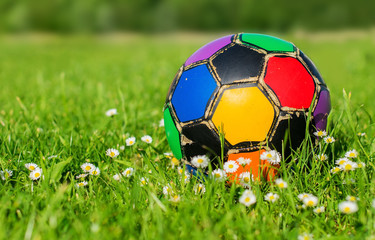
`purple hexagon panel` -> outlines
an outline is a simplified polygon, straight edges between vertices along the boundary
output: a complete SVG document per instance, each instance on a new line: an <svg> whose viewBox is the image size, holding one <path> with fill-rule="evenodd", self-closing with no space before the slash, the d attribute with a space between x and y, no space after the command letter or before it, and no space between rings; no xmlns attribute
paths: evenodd
<svg viewBox="0 0 375 240"><path fill-rule="evenodd" d="M233 35L229 35L218 39L211 42L205 45L199 49L194 53L186 60L185 65L186 66L198 61L204 60L210 57L216 52L225 46L231 43L231 39Z"/></svg>
<svg viewBox="0 0 375 240"><path fill-rule="evenodd" d="M325 130L326 128L327 122L327 118L331 108L330 96L329 91L323 88L321 92L320 93L319 99L315 110L313 114L316 128L318 130Z"/></svg>

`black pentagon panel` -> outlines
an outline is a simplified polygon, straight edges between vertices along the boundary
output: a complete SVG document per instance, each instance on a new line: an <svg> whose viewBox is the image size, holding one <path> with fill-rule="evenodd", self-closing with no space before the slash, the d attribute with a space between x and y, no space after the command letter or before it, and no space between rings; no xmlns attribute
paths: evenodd
<svg viewBox="0 0 375 240"><path fill-rule="evenodd" d="M198 153L203 154L207 154L211 153L220 156L221 154L221 146L219 136L212 130L206 125L202 123L190 125L182 127L182 134L192 141L194 143L185 146L189 148L194 149L195 155L199 155ZM200 145L201 150L194 146L195 144ZM226 146L224 146L224 152L225 154L228 150ZM191 150L186 151L184 150L185 153L189 153Z"/></svg>
<svg viewBox="0 0 375 240"><path fill-rule="evenodd" d="M223 52L219 54L212 60L212 64L214 65L216 72L220 79L223 84L229 84L235 81L259 76L263 68L264 62L264 54L258 52L248 47L237 44L231 47L230 47Z"/></svg>
<svg viewBox="0 0 375 240"><path fill-rule="evenodd" d="M312 59L308 58L300 49L300 54L299 54L302 59L306 64L311 73L319 80L319 84L321 84L326 85L321 75L317 69L315 65L311 60Z"/></svg>
<svg viewBox="0 0 375 240"><path fill-rule="evenodd" d="M281 112L279 118L281 119L276 127L276 130L272 138L271 142L268 143L269 147L276 150L280 153L284 151L285 156L289 156L291 153L291 148L296 150L301 144L305 138L306 134L306 120L307 116L302 112L294 112L293 114L284 112ZM312 133L313 129L310 125L309 133Z"/></svg>

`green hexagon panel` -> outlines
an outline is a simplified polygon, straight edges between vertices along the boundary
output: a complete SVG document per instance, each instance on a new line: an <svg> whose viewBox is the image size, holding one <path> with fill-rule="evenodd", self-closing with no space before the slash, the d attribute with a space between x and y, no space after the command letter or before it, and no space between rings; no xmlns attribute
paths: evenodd
<svg viewBox="0 0 375 240"><path fill-rule="evenodd" d="M295 46L291 43L281 39L272 36L260 34L246 33L240 35L240 41L246 44L249 44L259 48L265 49L266 51L275 52L291 52L295 51Z"/></svg>
<svg viewBox="0 0 375 240"><path fill-rule="evenodd" d="M180 159L182 158L182 154L180 140L180 136L179 132L176 127L172 117L170 111L169 107L166 107L164 111L164 121L166 134L169 145L173 153L174 157L178 158L176 159Z"/></svg>

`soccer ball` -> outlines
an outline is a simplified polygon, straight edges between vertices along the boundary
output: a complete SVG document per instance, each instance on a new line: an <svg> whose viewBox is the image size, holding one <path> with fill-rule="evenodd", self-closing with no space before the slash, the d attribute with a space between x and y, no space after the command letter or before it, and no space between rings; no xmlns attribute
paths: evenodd
<svg viewBox="0 0 375 240"><path fill-rule="evenodd" d="M164 116L165 128L168 142L175 157L183 160L190 167L193 157L205 155L211 159L211 165L215 168L223 167L221 161L237 161L238 165L232 173L237 176L243 172L250 171L254 178L274 176L278 167L272 166L266 161L259 158L266 151L274 150L280 153L284 153L284 157L290 155L291 149L296 150L304 140L306 135L318 130L325 130L330 109L330 94L326 85L312 61L301 51L291 43L275 37L260 34L242 33L223 37L209 43L198 50L188 58L178 71L169 89L164 108ZM239 159L251 159L245 164L240 163Z"/></svg>

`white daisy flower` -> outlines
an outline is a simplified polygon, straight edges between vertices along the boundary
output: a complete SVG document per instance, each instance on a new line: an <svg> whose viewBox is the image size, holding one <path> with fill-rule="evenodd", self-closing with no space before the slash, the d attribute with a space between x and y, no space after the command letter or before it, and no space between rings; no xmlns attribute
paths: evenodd
<svg viewBox="0 0 375 240"><path fill-rule="evenodd" d="M247 158L239 157L241 158L239 158L236 160L239 164L243 166L243 167L251 163L251 159Z"/></svg>
<svg viewBox="0 0 375 240"><path fill-rule="evenodd" d="M320 137L320 138L328 136L327 135L327 134L325 130L317 130L317 131L313 133L316 137Z"/></svg>
<svg viewBox="0 0 375 240"><path fill-rule="evenodd" d="M341 170L344 171L352 171L356 169L357 167L358 169L358 167L357 163L350 161L348 161L342 165L340 165Z"/></svg>
<svg viewBox="0 0 375 240"><path fill-rule="evenodd" d="M360 199L359 198L354 196L348 195L346 198L347 201L356 202Z"/></svg>
<svg viewBox="0 0 375 240"><path fill-rule="evenodd" d="M126 150L125 149L125 146L123 145L122 145L118 148L122 151Z"/></svg>
<svg viewBox="0 0 375 240"><path fill-rule="evenodd" d="M323 206L319 207L314 208L313 212L318 214L321 213L325 212L325 207Z"/></svg>
<svg viewBox="0 0 375 240"><path fill-rule="evenodd" d="M252 181L254 181L253 175L249 172L244 172L239 175L240 184L245 187L249 188L252 186L250 185Z"/></svg>
<svg viewBox="0 0 375 240"><path fill-rule="evenodd" d="M239 202L244 205L248 207L249 206L255 203L256 203L256 197L252 191L250 190L245 190L239 199Z"/></svg>
<svg viewBox="0 0 375 240"><path fill-rule="evenodd" d="M239 167L239 166L237 162L232 160L230 160L226 162L223 167L224 167L224 171L228 173L232 173L236 172Z"/></svg>
<svg viewBox="0 0 375 240"><path fill-rule="evenodd" d="M25 166L28 170L33 171L37 168L38 168L38 165L34 163L26 163Z"/></svg>
<svg viewBox="0 0 375 240"><path fill-rule="evenodd" d="M300 201L304 201L302 200L308 197L312 196L312 194L306 193L302 193L297 196Z"/></svg>
<svg viewBox="0 0 375 240"><path fill-rule="evenodd" d="M358 132L357 135L361 137L361 136L365 136L367 134L364 132Z"/></svg>
<svg viewBox="0 0 375 240"><path fill-rule="evenodd" d="M153 140L151 136L147 135L146 135L142 137L141 136L141 140L146 143L151 144Z"/></svg>
<svg viewBox="0 0 375 240"><path fill-rule="evenodd" d="M1 179L5 181L6 179L11 177L13 175L13 171L11 170L5 169L5 171L0 171L0 175Z"/></svg>
<svg viewBox="0 0 375 240"><path fill-rule="evenodd" d="M318 198L316 196L312 195L311 196L304 198L302 202L303 202L303 204L307 207L314 207L316 206L318 202Z"/></svg>
<svg viewBox="0 0 375 240"><path fill-rule="evenodd" d="M224 170L220 169L215 169L217 170L213 170L211 174L212 174L213 179L216 181L221 182L225 181L227 176L226 177L226 172Z"/></svg>
<svg viewBox="0 0 375 240"><path fill-rule="evenodd" d="M132 176L134 171L134 169L130 167L126 169L122 172L122 174L124 177L128 177L128 178Z"/></svg>
<svg viewBox="0 0 375 240"><path fill-rule="evenodd" d="M87 181L84 181L77 183L76 186L77 187L80 188L78 187L83 187L87 185L89 183Z"/></svg>
<svg viewBox="0 0 375 240"><path fill-rule="evenodd" d="M165 196L172 195L173 194L173 190L172 190L171 186L167 185L163 187L163 193Z"/></svg>
<svg viewBox="0 0 375 240"><path fill-rule="evenodd" d="M298 235L298 240L313 240L313 234L307 233L303 233L300 235Z"/></svg>
<svg viewBox="0 0 375 240"><path fill-rule="evenodd" d="M341 158L335 161L335 163L336 165L341 166L345 164L345 163L349 161L349 159L345 158Z"/></svg>
<svg viewBox="0 0 375 240"><path fill-rule="evenodd" d="M328 144L333 143L336 141L334 137L330 136L328 136L324 138L324 142Z"/></svg>
<svg viewBox="0 0 375 240"><path fill-rule="evenodd" d="M159 122L159 127L164 127L164 119L161 119Z"/></svg>
<svg viewBox="0 0 375 240"><path fill-rule="evenodd" d="M266 202L267 201L272 202L272 203L276 202L279 198L279 195L275 193L270 192L266 194L264 198Z"/></svg>
<svg viewBox="0 0 375 240"><path fill-rule="evenodd" d="M144 186L148 184L149 179L144 177L143 177L141 178L140 179L140 186Z"/></svg>
<svg viewBox="0 0 375 240"><path fill-rule="evenodd" d="M174 155L170 152L165 152L163 155L167 158L171 159L173 156Z"/></svg>
<svg viewBox="0 0 375 240"><path fill-rule="evenodd" d="M194 191L196 195L200 195L198 194L202 195L206 192L206 188L204 184L196 184L194 187Z"/></svg>
<svg viewBox="0 0 375 240"><path fill-rule="evenodd" d="M184 174L181 174L181 180L185 181L183 182L186 183L190 182L191 176L189 172L187 171L186 170Z"/></svg>
<svg viewBox="0 0 375 240"><path fill-rule="evenodd" d="M94 167L96 166L90 163L85 163L81 165L81 169L85 172L90 172L97 167Z"/></svg>
<svg viewBox="0 0 375 240"><path fill-rule="evenodd" d="M119 172L118 174L113 175L113 179L117 181L121 181L122 176Z"/></svg>
<svg viewBox="0 0 375 240"><path fill-rule="evenodd" d="M339 167L335 167L331 169L330 172L334 174L340 172L341 170L341 168Z"/></svg>
<svg viewBox="0 0 375 240"><path fill-rule="evenodd" d="M79 179L84 178L89 174L80 174L75 177L77 179Z"/></svg>
<svg viewBox="0 0 375 240"><path fill-rule="evenodd" d="M105 116L111 117L118 114L117 111L117 109L113 108L115 109L111 109L107 110L105 114L107 115Z"/></svg>
<svg viewBox="0 0 375 240"><path fill-rule="evenodd" d="M95 168L90 172L89 173L90 175L97 176L100 174L100 169L97 167Z"/></svg>
<svg viewBox="0 0 375 240"><path fill-rule="evenodd" d="M358 211L358 206L356 202L346 201L341 202L338 206L339 210L339 211L345 214L349 214L354 213Z"/></svg>
<svg viewBox="0 0 375 240"><path fill-rule="evenodd" d="M321 161L324 161L328 159L328 156L325 154L319 154L318 156L317 154L317 159Z"/></svg>
<svg viewBox="0 0 375 240"><path fill-rule="evenodd" d="M174 203L176 203L180 202L181 198L180 195L179 195L175 194L177 195L171 196L170 201Z"/></svg>
<svg viewBox="0 0 375 240"><path fill-rule="evenodd" d="M136 138L132 136L133 137L130 137L125 140L126 144L126 146L131 146L135 144L136 140Z"/></svg>
<svg viewBox="0 0 375 240"><path fill-rule="evenodd" d="M191 161L191 163L194 167L199 168L206 168L208 166L209 162L209 160L207 156L203 155L197 155L199 156L194 156Z"/></svg>
<svg viewBox="0 0 375 240"><path fill-rule="evenodd" d="M184 169L182 167L178 167L177 170L179 175L182 175L184 173Z"/></svg>
<svg viewBox="0 0 375 240"><path fill-rule="evenodd" d="M118 156L119 155L119 151L117 149L111 148L106 150L106 155L112 158L114 158Z"/></svg>
<svg viewBox="0 0 375 240"><path fill-rule="evenodd" d="M279 153L275 150L270 150L272 151L266 151L262 153L260 157L262 161L263 160L267 160L270 164L275 165L279 164L281 161L281 157Z"/></svg>
<svg viewBox="0 0 375 240"><path fill-rule="evenodd" d="M177 158L173 157L172 156L171 161L172 168L176 168L174 167L179 166L180 162Z"/></svg>
<svg viewBox="0 0 375 240"><path fill-rule="evenodd" d="M275 183L278 187L282 189L287 188L288 185L287 182L280 178L279 178L275 180Z"/></svg>
<svg viewBox="0 0 375 240"><path fill-rule="evenodd" d="M345 153L345 157L350 158L357 158L358 156L358 152L354 149L351 150Z"/></svg>
<svg viewBox="0 0 375 240"><path fill-rule="evenodd" d="M36 168L36 169L30 172L29 178L33 180L38 180L42 175L42 169L40 168Z"/></svg>
<svg viewBox="0 0 375 240"><path fill-rule="evenodd" d="M365 168L366 164L363 162L357 162L357 167L360 168Z"/></svg>

